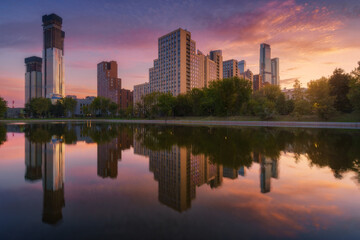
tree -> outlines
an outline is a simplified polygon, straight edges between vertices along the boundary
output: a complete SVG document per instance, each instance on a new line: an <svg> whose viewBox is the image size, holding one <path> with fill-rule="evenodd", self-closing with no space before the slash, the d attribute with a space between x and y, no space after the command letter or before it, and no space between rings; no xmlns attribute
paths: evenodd
<svg viewBox="0 0 360 240"><path fill-rule="evenodd" d="M189 116L193 114L192 108L193 108L192 104L191 103L191 92L194 92L192 91L188 94L180 94L176 97L175 101L174 110L174 115L177 116ZM196 115L197 115L201 114L199 113L201 108L195 107L199 109L199 110L196 111L199 111ZM197 89L196 90L199 90L201 93L201 90ZM196 89L192 89L194 90Z"/></svg>
<svg viewBox="0 0 360 240"><path fill-rule="evenodd" d="M0 118L4 117L5 114L7 110L7 101L5 101L1 96L0 98Z"/></svg>
<svg viewBox="0 0 360 240"><path fill-rule="evenodd" d="M358 67L353 70L351 74L352 76L352 78L349 85L350 87L349 92L347 96L355 111L356 110L359 114L360 112L360 60L358 63Z"/></svg>
<svg viewBox="0 0 360 240"><path fill-rule="evenodd" d="M68 116L70 115L72 118L75 111L77 105L77 101L74 99L70 97L67 97L62 99L63 100L65 115Z"/></svg>
<svg viewBox="0 0 360 240"><path fill-rule="evenodd" d="M286 100L285 95L284 93L281 93L277 98L275 105L276 105L276 110L279 114L283 115L287 115L291 113L294 109L294 101L290 99L291 100Z"/></svg>
<svg viewBox="0 0 360 240"><path fill-rule="evenodd" d="M107 116L108 114L109 113L111 100L110 99L99 96L95 98L90 105L90 108L92 112L95 116L98 115L103 116Z"/></svg>
<svg viewBox="0 0 360 240"><path fill-rule="evenodd" d="M294 109L293 111L296 116L299 117L303 115L306 115L311 113L311 106L309 102L305 99L305 92L302 87L301 89L301 84L299 80L297 79L296 79L293 86L294 88L293 93Z"/></svg>
<svg viewBox="0 0 360 240"><path fill-rule="evenodd" d="M118 105L116 103L112 102L109 104L109 112L110 112L112 117L115 117L118 111Z"/></svg>
<svg viewBox="0 0 360 240"><path fill-rule="evenodd" d="M307 91L308 97L313 108L315 112L321 118L326 120L330 118L331 116L335 111L334 107L333 106L335 97L331 96L330 95L330 91L331 92L329 83L327 79L323 77L323 78L314 81L314 80L309 82L308 85L308 89Z"/></svg>
<svg viewBox="0 0 360 240"><path fill-rule="evenodd" d="M142 108L144 117L151 118L153 118L157 116L159 112L158 105L158 96L161 94L158 92L153 92L142 97Z"/></svg>
<svg viewBox="0 0 360 240"><path fill-rule="evenodd" d="M230 78L216 81L212 81L209 86L208 93L211 93L211 97L213 97L212 101L214 105L215 115L224 115L226 116L233 115L240 113L243 104L249 101L251 94L252 90L251 89L251 85L250 81L244 79L240 79L236 77ZM206 97L210 97L207 94Z"/></svg>
<svg viewBox="0 0 360 240"><path fill-rule="evenodd" d="M63 101L63 99L59 99L56 103L51 105L50 108L50 112L52 116L56 117L60 117L64 116L65 111Z"/></svg>
<svg viewBox="0 0 360 240"><path fill-rule="evenodd" d="M166 93L163 93L158 96L158 100L157 102L160 116L166 116L164 117L173 116L173 110L175 105L176 99L170 92Z"/></svg>
<svg viewBox="0 0 360 240"><path fill-rule="evenodd" d="M35 117L43 117L48 116L52 105L51 102L51 100L47 98L40 97L38 98L34 98L32 99L27 103L25 108L28 115L31 115Z"/></svg>
<svg viewBox="0 0 360 240"><path fill-rule="evenodd" d="M347 95L349 92L350 87L349 86L351 80L351 76L350 74L346 74L343 69L341 69L337 68L330 77L328 82L330 87L330 95L335 97L334 106L338 111L345 112L347 113L352 111L352 107Z"/></svg>

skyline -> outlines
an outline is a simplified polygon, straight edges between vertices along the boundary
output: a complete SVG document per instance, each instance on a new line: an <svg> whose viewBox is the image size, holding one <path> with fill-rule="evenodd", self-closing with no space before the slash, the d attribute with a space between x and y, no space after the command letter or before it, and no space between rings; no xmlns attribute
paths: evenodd
<svg viewBox="0 0 360 240"><path fill-rule="evenodd" d="M119 3L108 1L104 4L90 0L85 7L81 4L71 4L68 0L63 3L36 1L36 4L19 1L15 4L9 2L5 3L0 11L0 29L3 36L0 40L0 82L2 87L0 93L8 102L10 107L15 99L15 107L24 105L24 58L35 55L39 56L42 49L42 39L41 16L53 12L63 17L63 29L67 34L64 50L66 55L65 66L66 95L75 95L82 97L89 95L96 95L96 66L98 62L113 60L118 62L119 77L123 79L123 88L132 89L134 85L147 82L149 78L148 71L157 55L157 41L160 36L180 27L190 31L197 44L197 48L205 52L212 50L222 49L224 60L232 59L245 60L249 69L258 74L259 45L263 42L270 44L272 49L272 55L281 58L280 79L281 88L292 86L294 77L299 79L305 87L307 81L330 75L337 66L348 72L352 70L356 65L360 51L360 43L355 41L360 35L360 31L356 27L360 22L360 4L350 0L339 2L333 1L290 1L255 1L250 3L234 1L219 4L211 1L204 5L204 1L188 1L178 7L178 3L169 1L164 3L156 2ZM241 7L235 8L236 3Z"/></svg>

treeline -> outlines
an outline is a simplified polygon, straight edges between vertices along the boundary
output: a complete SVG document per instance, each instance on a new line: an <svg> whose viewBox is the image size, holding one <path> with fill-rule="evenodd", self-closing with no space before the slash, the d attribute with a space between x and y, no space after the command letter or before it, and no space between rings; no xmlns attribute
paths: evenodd
<svg viewBox="0 0 360 240"><path fill-rule="evenodd" d="M294 81L292 96L289 100L277 85L266 85L258 91L252 93L251 82L244 79L234 78L225 79L211 82L209 88L198 89L194 89L185 94L181 94L175 97L170 93L163 93L155 92L142 97L142 101L136 103L134 115L138 117L150 118L163 117L200 116L225 116L248 115L257 116L264 120L272 119L277 115L291 115L297 117L304 115L309 115L316 114L322 119L327 120L337 112L344 113L349 113L355 111L360 112L360 61L359 66L350 73L346 73L341 69L335 69L332 75L328 78L323 77L317 80L310 81L307 85L307 89L303 88L298 80Z"/></svg>
<svg viewBox="0 0 360 240"><path fill-rule="evenodd" d="M54 105L49 98L34 98L29 101L25 106L25 113L27 117L41 118L56 117L74 117L77 104L77 100L69 97L58 99ZM102 97L97 97L89 104L85 104L78 107L81 108L81 114L79 113L76 115L79 117L105 117L126 116L131 115L132 109L123 110L119 108L119 105L111 101L110 99Z"/></svg>

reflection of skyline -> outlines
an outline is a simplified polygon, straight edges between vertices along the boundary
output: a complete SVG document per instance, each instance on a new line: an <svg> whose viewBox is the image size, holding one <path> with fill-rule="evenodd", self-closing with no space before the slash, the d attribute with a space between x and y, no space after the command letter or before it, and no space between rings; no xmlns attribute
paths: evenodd
<svg viewBox="0 0 360 240"><path fill-rule="evenodd" d="M42 221L49 224L57 224L62 218L62 209L65 205L64 192L64 178L65 171L64 167L65 161L65 145L62 139L58 139L53 137L50 142L44 143L35 143L25 138L25 166L26 164L25 180L33 181L42 179L43 187L43 212Z"/></svg>
<svg viewBox="0 0 360 240"><path fill-rule="evenodd" d="M98 143L97 148L97 173L99 177L106 178L117 178L118 172L118 162L121 161L122 155L121 153L122 151L130 148L133 142L132 138L132 134L129 134L125 131L121 131L117 136L108 142L104 143Z"/></svg>

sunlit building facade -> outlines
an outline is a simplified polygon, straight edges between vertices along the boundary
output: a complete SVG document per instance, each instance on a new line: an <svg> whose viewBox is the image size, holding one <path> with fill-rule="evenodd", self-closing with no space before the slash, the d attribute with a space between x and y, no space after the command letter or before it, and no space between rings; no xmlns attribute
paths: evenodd
<svg viewBox="0 0 360 240"><path fill-rule="evenodd" d="M99 96L104 97L109 99L113 102L119 105L120 105L121 80L118 76L118 66L116 61L112 61L108 62L102 61L104 62L100 62L97 66L97 96Z"/></svg>
<svg viewBox="0 0 360 240"><path fill-rule="evenodd" d="M49 98L54 94L61 95L59 96L65 97L65 89L64 66L64 43L65 33L62 29L62 18L55 14L51 14L49 15L45 15L42 17L43 27L43 63L42 65L43 71L42 85L43 91L42 96Z"/></svg>
<svg viewBox="0 0 360 240"><path fill-rule="evenodd" d="M239 61L232 59L223 62L223 78L227 78L238 77L240 76L238 68L238 62Z"/></svg>

